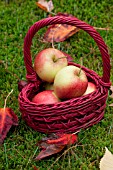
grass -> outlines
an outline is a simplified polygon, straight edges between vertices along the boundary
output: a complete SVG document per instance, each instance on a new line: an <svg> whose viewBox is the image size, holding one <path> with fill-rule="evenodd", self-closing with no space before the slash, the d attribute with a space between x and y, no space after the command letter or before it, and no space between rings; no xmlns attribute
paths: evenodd
<svg viewBox="0 0 113 170"><path fill-rule="evenodd" d="M113 102L113 101L108 95L107 105L105 112L105 117L101 122L86 130L82 131L78 134L79 138L78 143L73 146L62 153L56 155L50 158L40 161L34 161L34 157L38 154L40 150L36 145L37 141L46 135L33 130L25 124L21 117L18 106L18 93L17 83L19 79L25 80L26 69L25 68L23 58L23 41L29 27L35 22L43 18L47 17L48 14L37 7L34 0L31 1L29 0L26 1L18 0L19 1L11 0L8 5L4 0L0 0L0 32L1 30L0 38L0 42L1 46L0 51L0 94L0 107L3 107L5 99L9 92L13 89L13 93L9 97L7 101L7 107L11 107L17 115L19 119L19 126L11 128L3 144L0 148L0 170L33 170L34 165L41 170L51 169L54 170L99 170L99 162L105 151L105 145L113 154L113 107L109 107L108 105ZM57 1L53 0L54 8L53 13L62 12L67 12L88 23L95 27L102 28L110 28L107 31L103 30L97 30L103 38L109 49L112 67L111 72L111 82L113 82L113 12L113 1L102 0L90 1L85 0L81 1L70 0L64 1L66 0ZM100 53L94 41L88 34L83 31L79 31L79 32L64 42L60 43L54 43L55 47L70 54L78 64L80 61L80 57L84 57L83 61L83 65L95 71L100 75L102 75L102 61ZM33 41L32 49L31 49L33 57L39 51L46 47L51 47L51 43L42 43L41 40L45 29L41 29L35 37Z"/></svg>

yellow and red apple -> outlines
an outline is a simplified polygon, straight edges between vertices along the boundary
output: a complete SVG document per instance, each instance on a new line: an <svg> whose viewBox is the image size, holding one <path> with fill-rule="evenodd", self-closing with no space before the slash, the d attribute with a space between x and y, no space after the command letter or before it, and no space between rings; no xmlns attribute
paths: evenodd
<svg viewBox="0 0 113 170"><path fill-rule="evenodd" d="M68 65L70 66L67 66L61 69L56 75L54 81L54 89L55 93L58 97L58 98L66 100L64 99L70 99L76 97L82 96L85 92L87 88L88 84L88 80L86 75L84 71L80 68L73 65Z"/></svg>
<svg viewBox="0 0 113 170"><path fill-rule="evenodd" d="M65 54L57 49L51 48L49 48L45 49L38 53L35 58L34 63L34 69L40 78L45 81L50 82L50 83L54 81L55 76L59 70L68 65L67 57L63 55Z"/></svg>
<svg viewBox="0 0 113 170"><path fill-rule="evenodd" d="M96 89L96 85L94 83L90 82L88 82L88 85L86 90L84 94L82 95L84 95L94 92Z"/></svg>

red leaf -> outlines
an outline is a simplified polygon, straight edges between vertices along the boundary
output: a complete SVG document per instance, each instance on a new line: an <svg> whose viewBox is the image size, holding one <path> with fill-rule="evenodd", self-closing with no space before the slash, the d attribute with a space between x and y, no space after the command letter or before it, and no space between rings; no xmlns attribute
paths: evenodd
<svg viewBox="0 0 113 170"><path fill-rule="evenodd" d="M57 134L59 138L57 139L52 139L54 140L50 139L50 141L48 138L47 143L50 144L55 144L66 145L70 145L75 143L76 140L77 142L77 136L74 134Z"/></svg>
<svg viewBox="0 0 113 170"><path fill-rule="evenodd" d="M52 144L47 147L45 148L47 149L43 149L35 159L36 160L40 160L46 157L50 156L59 152L62 151L65 146L63 145L58 145Z"/></svg>
<svg viewBox="0 0 113 170"><path fill-rule="evenodd" d="M23 88L24 87L28 84L28 82L23 80L20 80L18 83L18 89L20 93Z"/></svg>
<svg viewBox="0 0 113 170"><path fill-rule="evenodd" d="M80 29L74 26L73 26L66 24L53 24L55 25L50 26L47 30L44 36L44 40L47 42L60 42L65 40L80 30ZM69 14L58 13L57 15L60 16L65 16L70 17L68 16L75 17Z"/></svg>
<svg viewBox="0 0 113 170"><path fill-rule="evenodd" d="M39 154L35 159L36 160L40 160L46 157L50 156L59 152L63 150L66 145L70 145L75 143L77 140L77 135L73 134L52 134L48 137L44 138L40 141L39 141L37 145L39 145L40 148L42 148L42 150Z"/></svg>
<svg viewBox="0 0 113 170"><path fill-rule="evenodd" d="M11 108L0 108L0 144L2 144L4 140L6 137L6 136L12 125L18 125L18 118L15 114Z"/></svg>

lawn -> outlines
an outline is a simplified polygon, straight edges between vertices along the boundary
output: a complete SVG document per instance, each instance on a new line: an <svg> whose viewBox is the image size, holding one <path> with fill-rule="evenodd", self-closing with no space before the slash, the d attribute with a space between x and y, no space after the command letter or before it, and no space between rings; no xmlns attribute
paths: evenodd
<svg viewBox="0 0 113 170"><path fill-rule="evenodd" d="M37 141L46 135L35 131L26 125L21 116L18 105L18 86L17 84L18 80L25 80L26 76L26 70L23 59L23 44L24 38L30 26L34 24L37 21L48 16L48 13L45 12L37 7L36 1L32 0L33 1L28 0L24 1L20 0L10 0L10 2L6 4L5 0L1 0L0 3L0 107L4 107L4 101L9 92L13 89L13 92L7 100L7 107L11 107L19 119L19 126L11 128L4 142L0 148L0 170L33 170L35 166L40 170L88 170L98 170L100 160L104 153L106 146L113 154L113 107L109 106L113 101L108 94L104 118L101 122L85 130L81 130L78 135L78 142L63 152L49 158L39 161L35 161L34 158L39 154L40 150L36 145ZM81 1L69 0L63 0L57 1L53 0L54 8L53 13L57 14L59 12L71 14L93 26L98 28L97 30L104 40L108 47L110 55L111 65L111 81L113 84L113 0L110 1L104 0L89 1L85 0ZM83 57L83 65L95 71L101 76L102 74L102 59L99 50L94 41L86 32L80 30L80 31L64 42L54 43L55 47L66 52L72 56L75 62L80 63L80 57ZM38 32L33 40L33 42L31 50L33 59L36 53L47 47L51 47L51 43L45 43L42 41L45 28ZM108 30L104 29L108 27Z"/></svg>

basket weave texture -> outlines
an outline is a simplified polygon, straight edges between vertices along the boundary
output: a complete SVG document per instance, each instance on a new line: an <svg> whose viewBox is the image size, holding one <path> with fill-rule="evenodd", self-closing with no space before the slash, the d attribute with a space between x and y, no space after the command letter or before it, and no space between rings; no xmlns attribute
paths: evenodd
<svg viewBox="0 0 113 170"><path fill-rule="evenodd" d="M28 31L25 38L24 43L24 60L26 68L27 73L26 77L29 83L22 90L19 94L18 101L19 99L19 107L22 114L22 118L24 119L28 126L32 127L34 130L45 133L56 133L60 132L67 133L71 133L79 131L81 129L85 129L97 123L104 118L104 112L106 105L106 101L108 94L108 90L110 86L110 58L108 52L107 47L99 33L91 26L84 22L74 17L56 16L54 17L50 17L39 21L33 24ZM32 40L34 36L38 30L44 27L53 24L68 24L79 28L87 32L94 40L96 42L99 49L102 57L103 67L103 76L101 77L95 72L83 66L82 68L85 72L87 76L89 81L93 82L96 86L96 91L87 95L75 98L65 101L54 104L50 104L46 105L44 104L38 105L30 101L34 95L39 92L42 82L37 75L32 66L32 59L30 51ZM73 62L69 62L68 65L74 65L79 67L81 66Z"/></svg>

